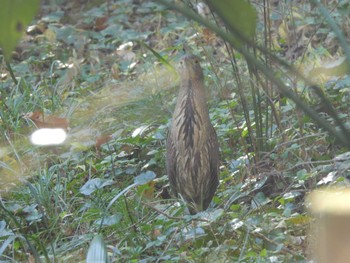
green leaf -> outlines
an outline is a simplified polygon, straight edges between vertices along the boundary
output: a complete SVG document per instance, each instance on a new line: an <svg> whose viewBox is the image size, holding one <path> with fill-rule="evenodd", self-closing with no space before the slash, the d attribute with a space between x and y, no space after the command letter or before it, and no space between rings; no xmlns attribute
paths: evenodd
<svg viewBox="0 0 350 263"><path fill-rule="evenodd" d="M2 256L6 248L10 246L10 245L14 243L14 240L18 237L15 235L11 235L13 236L9 236L6 240L5 239L2 243L0 247L0 256Z"/></svg>
<svg viewBox="0 0 350 263"><path fill-rule="evenodd" d="M266 257L267 255L267 250L264 248L260 253L261 258L262 257Z"/></svg>
<svg viewBox="0 0 350 263"><path fill-rule="evenodd" d="M139 175L135 177L134 182L137 185L142 185L147 183L153 180L156 176L157 175L153 172L151 171L147 171L143 173L142 173Z"/></svg>
<svg viewBox="0 0 350 263"><path fill-rule="evenodd" d="M98 178L94 178L85 183L80 189L80 193L81 193L88 196L92 194L95 190L101 189L105 187L113 184L113 180L110 180Z"/></svg>
<svg viewBox="0 0 350 263"><path fill-rule="evenodd" d="M251 205L253 209L259 208L260 207L270 202L271 200L265 196L266 195L262 192L258 192L254 197L251 202Z"/></svg>
<svg viewBox="0 0 350 263"><path fill-rule="evenodd" d="M87 255L86 262L89 263L106 263L108 262L108 258L106 246L102 236L97 234L91 242Z"/></svg>
<svg viewBox="0 0 350 263"><path fill-rule="evenodd" d="M41 219L42 215L40 214L36 208L38 206L35 204L31 204L33 205L26 206L23 210L23 212L25 215L26 220L30 222L37 221L37 220Z"/></svg>
<svg viewBox="0 0 350 263"><path fill-rule="evenodd" d="M225 24L233 34L236 40L238 45L240 45L248 40L250 40L255 36L257 19L257 15L255 10L250 3L244 0L208 0L206 1L220 17L224 22Z"/></svg>
<svg viewBox="0 0 350 263"><path fill-rule="evenodd" d="M118 213L113 215L104 217L103 219L99 219L95 221L96 226L97 225L101 225L101 223L105 226L109 226L114 225L119 223L123 217L124 216L120 213Z"/></svg>
<svg viewBox="0 0 350 263"><path fill-rule="evenodd" d="M152 52L155 57L164 65L169 69L174 71L175 70L173 66L160 54L156 51L150 46L145 43L144 41L140 41L140 44L145 47Z"/></svg>
<svg viewBox="0 0 350 263"><path fill-rule="evenodd" d="M39 5L39 0L1 0L0 17L0 46L3 50L5 58L9 61L11 57L11 52L15 49L17 42L25 31L27 26L33 19L38 9Z"/></svg>

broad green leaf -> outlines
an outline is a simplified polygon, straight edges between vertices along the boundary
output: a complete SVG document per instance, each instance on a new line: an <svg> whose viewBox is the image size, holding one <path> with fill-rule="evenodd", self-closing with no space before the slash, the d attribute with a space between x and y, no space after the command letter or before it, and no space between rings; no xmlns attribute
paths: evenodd
<svg viewBox="0 0 350 263"><path fill-rule="evenodd" d="M0 256L2 256L7 247L9 247L12 243L13 245L14 241L17 237L16 235L11 235L13 236L9 236L6 240L2 241L2 243L0 247Z"/></svg>
<svg viewBox="0 0 350 263"><path fill-rule="evenodd" d="M99 219L95 221L96 226L97 225L101 225L101 223L105 226L109 226L114 225L120 222L120 221L123 217L124 216L120 213L118 213L110 216L106 216L102 219Z"/></svg>
<svg viewBox="0 0 350 263"><path fill-rule="evenodd" d="M95 191L99 189L101 189L105 187L113 184L113 180L110 180L98 178L94 178L86 182L80 189L80 193L81 193L88 196L89 195L90 195Z"/></svg>
<svg viewBox="0 0 350 263"><path fill-rule="evenodd" d="M89 263L106 263L108 262L108 258L106 246L104 241L102 235L98 235L94 237L94 238L91 242L87 255L86 262Z"/></svg>
<svg viewBox="0 0 350 263"><path fill-rule="evenodd" d="M236 39L238 45L240 45L246 41L241 41L245 39L250 41L255 35L257 19L256 11L248 1L244 0L208 0L206 1L220 17L233 34Z"/></svg>
<svg viewBox="0 0 350 263"><path fill-rule="evenodd" d="M1 220L3 221L0 221L0 236L1 238L9 236L15 236L15 234L10 230L6 228L7 225L5 221ZM1 254L1 248L0 250L0 256Z"/></svg>
<svg viewBox="0 0 350 263"><path fill-rule="evenodd" d="M266 257L267 255L267 250L264 248L260 253L261 258L262 257Z"/></svg>
<svg viewBox="0 0 350 263"><path fill-rule="evenodd" d="M32 21L38 9L40 0L1 0L0 17L0 46L3 50L3 54L8 61L11 57L11 52L15 49L17 42L25 31L28 24Z"/></svg>
<svg viewBox="0 0 350 263"><path fill-rule="evenodd" d="M142 185L147 183L153 180L156 176L157 175L153 172L151 171L147 171L143 173L142 173L139 175L135 177L134 182L134 183L138 185Z"/></svg>
<svg viewBox="0 0 350 263"><path fill-rule="evenodd" d="M271 201L268 197L267 198L263 192L258 192L254 197L252 201L251 202L251 207L254 209L259 208L259 207L264 205L270 202Z"/></svg>
<svg viewBox="0 0 350 263"><path fill-rule="evenodd" d="M25 214L25 216L26 220L30 222L39 220L42 216L36 208L38 206L35 204L31 204L33 205L26 206L23 210L23 211Z"/></svg>
<svg viewBox="0 0 350 263"><path fill-rule="evenodd" d="M203 228L201 227L195 227L197 228L193 228L186 233L185 238L187 240L188 240L200 237L200 236L204 236L206 234Z"/></svg>

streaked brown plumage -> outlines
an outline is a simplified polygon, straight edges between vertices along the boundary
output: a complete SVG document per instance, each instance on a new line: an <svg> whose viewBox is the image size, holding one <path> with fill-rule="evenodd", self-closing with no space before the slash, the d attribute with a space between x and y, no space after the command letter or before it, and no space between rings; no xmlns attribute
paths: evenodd
<svg viewBox="0 0 350 263"><path fill-rule="evenodd" d="M180 60L179 71L181 80L180 89L167 142L167 171L171 188L174 195L177 196L181 195L188 204L191 215L208 208L219 183L218 179L219 161L219 150L217 136L215 130L210 122L206 98L205 94L203 73L199 63L198 58L192 55L186 55Z"/></svg>

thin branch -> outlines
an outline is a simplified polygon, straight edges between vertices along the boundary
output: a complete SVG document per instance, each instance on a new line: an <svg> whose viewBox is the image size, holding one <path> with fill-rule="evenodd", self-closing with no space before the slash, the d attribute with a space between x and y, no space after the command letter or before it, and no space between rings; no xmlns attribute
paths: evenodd
<svg viewBox="0 0 350 263"><path fill-rule="evenodd" d="M185 218L183 217L175 217L168 214L149 204L145 202L141 201L142 204L148 207L162 215L163 215L169 219L176 220L185 220ZM200 218L193 218L190 220L194 221L198 221L203 222L210 223L210 221L206 219Z"/></svg>
<svg viewBox="0 0 350 263"><path fill-rule="evenodd" d="M11 66L9 62L5 59L5 61L7 68L10 73L12 79L17 86L18 84L18 82L14 74Z"/></svg>

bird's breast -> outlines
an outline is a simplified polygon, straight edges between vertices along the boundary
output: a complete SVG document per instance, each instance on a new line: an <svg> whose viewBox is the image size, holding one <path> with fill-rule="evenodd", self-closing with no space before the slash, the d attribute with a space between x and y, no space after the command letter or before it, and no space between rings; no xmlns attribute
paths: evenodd
<svg viewBox="0 0 350 263"><path fill-rule="evenodd" d="M207 133L208 125L210 125L208 110L206 105L202 105L196 102L195 98L196 94L191 90L189 90L185 97L184 95L179 102L178 102L174 112L173 121L173 128L177 131L173 133L177 135L176 141L183 144L186 149L191 149L198 146L206 140L205 136Z"/></svg>

